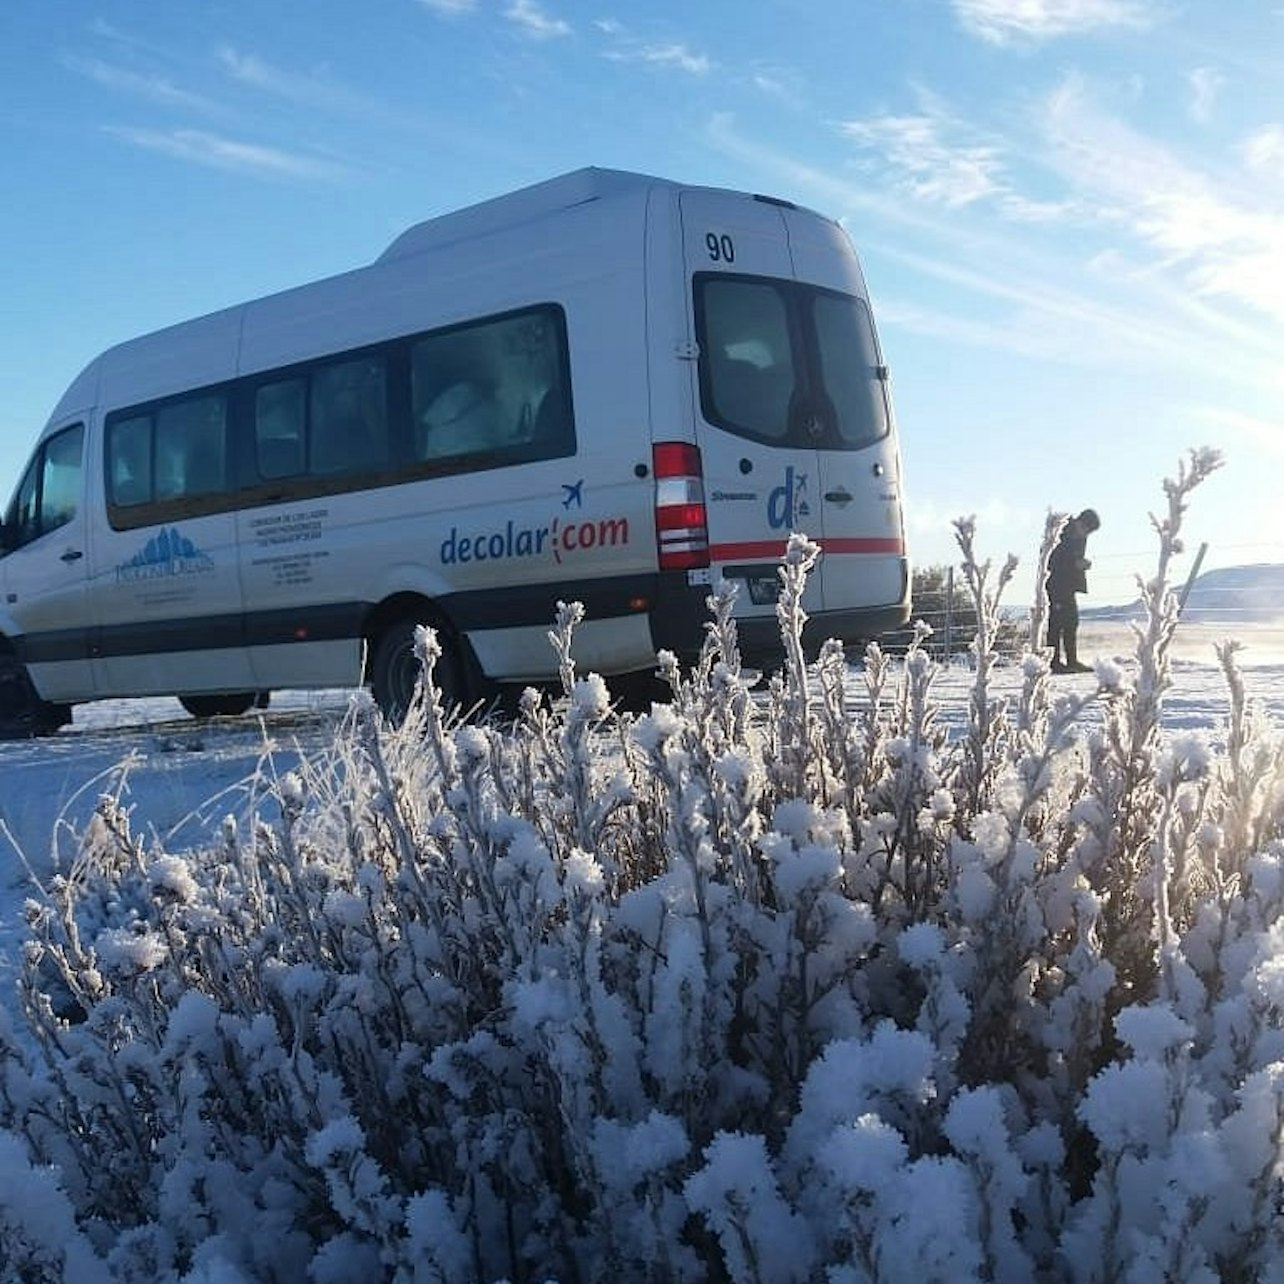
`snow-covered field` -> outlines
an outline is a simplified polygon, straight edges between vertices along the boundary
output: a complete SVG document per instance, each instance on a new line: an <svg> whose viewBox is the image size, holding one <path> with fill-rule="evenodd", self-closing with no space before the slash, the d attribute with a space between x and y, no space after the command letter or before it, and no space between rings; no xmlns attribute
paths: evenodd
<svg viewBox="0 0 1284 1284"><path fill-rule="evenodd" d="M248 787L261 770L270 770L268 755L280 770L287 770L299 754L319 751L348 706L349 692L276 692L269 709L258 714L199 721L190 718L175 699L104 701L76 708L73 725L48 738L0 744L0 822L4 827L4 885L11 885L24 868L18 852L41 873L50 867L52 842L67 842L54 831L77 827L92 810L100 793L115 789L124 772L125 792L141 834L152 833L177 849L190 846L226 813L239 811Z"/></svg>

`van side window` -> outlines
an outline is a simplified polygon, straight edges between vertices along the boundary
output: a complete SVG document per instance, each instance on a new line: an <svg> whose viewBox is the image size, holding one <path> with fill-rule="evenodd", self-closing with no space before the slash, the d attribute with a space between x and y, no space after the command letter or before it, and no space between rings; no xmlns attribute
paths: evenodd
<svg viewBox="0 0 1284 1284"><path fill-rule="evenodd" d="M557 457L573 452L574 440L561 327L550 308L459 327L427 336L414 343L410 352L413 436L416 459L429 460L485 454L489 462L508 453L524 459Z"/></svg>
<svg viewBox="0 0 1284 1284"><path fill-rule="evenodd" d="M263 385L255 391L255 442L257 475L261 480L274 480L298 475L305 471L307 384L304 378L291 378Z"/></svg>
<svg viewBox="0 0 1284 1284"><path fill-rule="evenodd" d="M50 438L41 446L22 479L4 519L14 548L22 546L69 523L76 515L80 499L83 470L83 426L76 425Z"/></svg>
<svg viewBox="0 0 1284 1284"><path fill-rule="evenodd" d="M82 477L83 427L78 425L51 438L46 447L43 462L40 504L40 519L41 533L46 533L69 523L76 515L81 492Z"/></svg>
<svg viewBox="0 0 1284 1284"><path fill-rule="evenodd" d="M38 491L40 471L38 458L30 464L19 485L5 518L5 524L13 546L17 547L28 543L39 535L38 502Z"/></svg>
<svg viewBox="0 0 1284 1284"><path fill-rule="evenodd" d="M216 494L227 488L227 460L226 401L222 395L208 395L168 404L160 408L155 418L155 498L162 499Z"/></svg>
<svg viewBox="0 0 1284 1284"><path fill-rule="evenodd" d="M150 502L152 493L151 448L151 416L144 416L115 421L108 427L107 476L109 503L121 506L130 506Z"/></svg>
<svg viewBox="0 0 1284 1284"><path fill-rule="evenodd" d="M388 465L389 449L385 361L380 358L367 357L319 368L311 376L309 413L310 429L309 472L321 475L378 471Z"/></svg>
<svg viewBox="0 0 1284 1284"><path fill-rule="evenodd" d="M565 315L558 304L543 305L248 374L230 382L110 411L105 420L104 464L109 523L116 531L315 496L419 481L435 474L510 466L573 455L576 448Z"/></svg>
<svg viewBox="0 0 1284 1284"><path fill-rule="evenodd" d="M222 393L205 393L162 404L149 413L130 412L121 418L108 417L106 437L106 468L109 503L122 508L220 494L229 489L227 399Z"/></svg>

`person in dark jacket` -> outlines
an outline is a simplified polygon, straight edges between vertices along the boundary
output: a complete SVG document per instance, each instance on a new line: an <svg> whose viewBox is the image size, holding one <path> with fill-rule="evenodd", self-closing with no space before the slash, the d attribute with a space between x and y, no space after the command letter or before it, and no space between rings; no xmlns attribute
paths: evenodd
<svg viewBox="0 0 1284 1284"><path fill-rule="evenodd" d="M1076 595L1087 591L1086 572L1091 565L1085 554L1088 535L1100 528L1100 520L1095 510L1088 508L1066 522L1059 540L1049 558L1046 586L1048 605L1048 645L1053 652L1052 671L1058 673L1081 673L1090 671L1090 666L1080 662L1077 653L1077 636L1079 617Z"/></svg>

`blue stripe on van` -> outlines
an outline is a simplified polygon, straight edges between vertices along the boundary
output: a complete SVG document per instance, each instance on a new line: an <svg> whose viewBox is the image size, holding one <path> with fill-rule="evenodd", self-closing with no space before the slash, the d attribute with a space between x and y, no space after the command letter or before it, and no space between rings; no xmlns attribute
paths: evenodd
<svg viewBox="0 0 1284 1284"><path fill-rule="evenodd" d="M228 648L287 644L300 641L361 640L377 603L355 601L305 608L173 618L106 626L90 630L53 630L26 634L13 640L18 657L28 664ZM573 580L461 592L441 598L435 604L460 632L519 626L553 626L558 601L582 601L589 619L599 620L651 612L657 602L664 602L663 619L652 617L656 632L670 639L657 644L689 654L699 648L706 619L706 588L688 586L684 576L643 575L582 581ZM555 661L550 648L550 669Z"/></svg>
<svg viewBox="0 0 1284 1284"><path fill-rule="evenodd" d="M504 627L553 625L557 601L581 601L589 619L599 620L639 614L638 601L647 602L654 645L688 659L697 655L705 637L707 587L689 585L683 572L580 581L565 581L456 593L436 603L460 632ZM242 645L274 645L302 641L360 640L376 603L346 602L303 610L281 609L252 613L183 618L107 627L94 632L62 630L30 634L14 639L16 654L26 663L84 660L91 654L105 657L220 649ZM811 646L828 636L871 637L904 624L910 612L907 605L899 604L837 612L817 612L807 622L805 637ZM779 626L773 614L737 621L740 643L746 659L778 655L780 645Z"/></svg>

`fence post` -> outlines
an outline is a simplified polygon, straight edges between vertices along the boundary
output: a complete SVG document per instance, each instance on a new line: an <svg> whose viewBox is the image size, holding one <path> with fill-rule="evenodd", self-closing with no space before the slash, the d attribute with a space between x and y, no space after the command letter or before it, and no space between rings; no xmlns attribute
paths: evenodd
<svg viewBox="0 0 1284 1284"><path fill-rule="evenodd" d="M946 569L945 598L944 641L944 661L947 666L951 661L953 650L952 635L953 631L954 587L954 569L953 564L949 564Z"/></svg>
<svg viewBox="0 0 1284 1284"><path fill-rule="evenodd" d="M1177 609L1178 618L1181 615L1194 582L1199 572L1203 560L1209 546L1205 541L1200 546L1191 568L1189 575L1179 597Z"/></svg>

